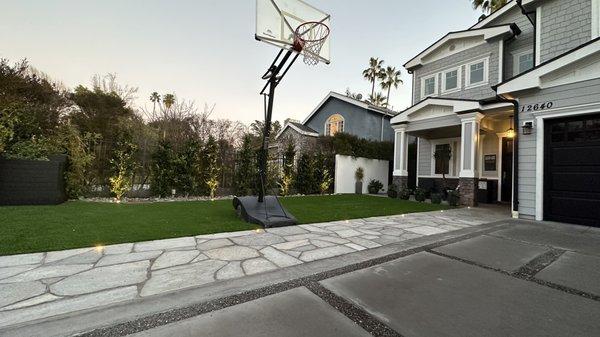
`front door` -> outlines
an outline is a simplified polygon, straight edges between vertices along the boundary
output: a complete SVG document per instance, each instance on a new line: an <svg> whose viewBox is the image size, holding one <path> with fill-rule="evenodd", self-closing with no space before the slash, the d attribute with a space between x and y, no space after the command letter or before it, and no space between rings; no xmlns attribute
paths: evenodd
<svg viewBox="0 0 600 337"><path fill-rule="evenodd" d="M501 175L502 179L501 182L501 202L511 202L512 191L513 175L513 139L507 138L502 138L502 160Z"/></svg>

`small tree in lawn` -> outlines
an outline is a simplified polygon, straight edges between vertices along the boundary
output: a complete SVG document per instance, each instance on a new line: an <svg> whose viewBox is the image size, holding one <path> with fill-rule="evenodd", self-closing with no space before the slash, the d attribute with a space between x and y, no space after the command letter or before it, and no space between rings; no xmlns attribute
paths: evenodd
<svg viewBox="0 0 600 337"><path fill-rule="evenodd" d="M110 188L111 192L115 195L116 200L120 202L125 194L132 188L134 172L137 166L135 159L135 153L138 147L128 139L124 139L119 141L118 140L114 156L110 161L113 171L113 175L109 178Z"/></svg>
<svg viewBox="0 0 600 337"><path fill-rule="evenodd" d="M256 171L255 166L255 153L251 146L252 140L251 135L246 134L243 139L242 145L236 156L235 171L234 175L236 194L242 196L251 194L254 188L255 184Z"/></svg>
<svg viewBox="0 0 600 337"><path fill-rule="evenodd" d="M452 155L450 146L442 146L434 152L434 156L436 163L439 162L441 163L442 179L442 194L445 195L447 186L446 179L446 172L449 172L449 163Z"/></svg>
<svg viewBox="0 0 600 337"><path fill-rule="evenodd" d="M279 182L280 192L281 195L285 196L289 195L294 182L294 163L296 152L294 144L291 142L289 142L284 153L283 158L283 164L281 181Z"/></svg>
<svg viewBox="0 0 600 337"><path fill-rule="evenodd" d="M206 164L204 168L206 175L206 185L208 189L209 195L211 199L214 199L219 183L220 169L218 161L219 152L218 150L218 146L214 137L210 135L204 149L204 159Z"/></svg>
<svg viewBox="0 0 600 337"><path fill-rule="evenodd" d="M173 177L174 171L173 165L175 156L171 144L165 140L161 140L152 154L151 179L151 188L154 194L158 195L160 197L166 197L171 194L171 190L174 185Z"/></svg>
<svg viewBox="0 0 600 337"><path fill-rule="evenodd" d="M330 188L333 182L333 179L330 174L328 169L324 169L322 175L321 180L319 185L320 189L320 194L325 194Z"/></svg>
<svg viewBox="0 0 600 337"><path fill-rule="evenodd" d="M297 171L296 186L299 193L304 194L311 194L315 192L314 188L316 184L314 168L314 164L312 159L310 155L303 153L300 157L298 161Z"/></svg>

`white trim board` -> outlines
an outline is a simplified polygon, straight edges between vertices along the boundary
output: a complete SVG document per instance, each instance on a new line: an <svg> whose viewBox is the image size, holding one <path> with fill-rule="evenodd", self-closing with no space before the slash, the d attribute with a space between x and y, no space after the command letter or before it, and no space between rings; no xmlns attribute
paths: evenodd
<svg viewBox="0 0 600 337"><path fill-rule="evenodd" d="M592 63L596 62L600 65L600 39L585 46L535 68L502 84L497 87L497 93L501 95L534 88L540 89L570 83L597 78L600 77L600 67L593 68L592 71L582 71L581 66L575 63L583 60L589 58ZM573 80L564 83L564 81L554 85L552 83L548 84L548 78L552 79L552 75L565 68L574 64L573 76Z"/></svg>

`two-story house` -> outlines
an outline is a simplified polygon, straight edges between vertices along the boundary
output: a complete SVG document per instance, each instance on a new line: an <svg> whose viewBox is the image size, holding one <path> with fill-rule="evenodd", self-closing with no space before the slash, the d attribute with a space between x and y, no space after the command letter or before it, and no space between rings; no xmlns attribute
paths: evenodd
<svg viewBox="0 0 600 337"><path fill-rule="evenodd" d="M553 220L600 226L600 38L600 0L514 0L466 30L448 33L406 63L405 67L413 77L413 105L391 120L395 135L394 181L401 189L406 186L408 172L407 147L409 135L418 137L417 176L419 186L440 186L443 172L448 178L447 185L458 186L462 205L477 205L477 190L492 189L494 199L510 203L515 217L542 220ZM434 158L434 152L448 149L451 153L450 160L443 162Z"/></svg>
<svg viewBox="0 0 600 337"><path fill-rule="evenodd" d="M343 132L365 139L377 141L393 141L394 133L390 121L395 114L392 110L372 105L364 101L354 99L342 94L330 92L317 105L302 122L291 120L286 121L281 130L276 136L275 145L279 147L291 140L296 146L298 151L309 149L319 136L332 136L339 132Z"/></svg>

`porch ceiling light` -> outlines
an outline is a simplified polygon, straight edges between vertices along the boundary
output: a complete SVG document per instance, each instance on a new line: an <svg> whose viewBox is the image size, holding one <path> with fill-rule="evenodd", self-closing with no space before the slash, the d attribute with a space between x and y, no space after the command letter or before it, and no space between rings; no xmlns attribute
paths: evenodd
<svg viewBox="0 0 600 337"><path fill-rule="evenodd" d="M512 125L513 124L513 120L512 117L514 116L510 116L510 126L508 130L506 132L506 137L511 139L515 137L515 131Z"/></svg>

